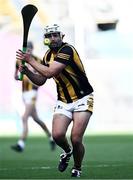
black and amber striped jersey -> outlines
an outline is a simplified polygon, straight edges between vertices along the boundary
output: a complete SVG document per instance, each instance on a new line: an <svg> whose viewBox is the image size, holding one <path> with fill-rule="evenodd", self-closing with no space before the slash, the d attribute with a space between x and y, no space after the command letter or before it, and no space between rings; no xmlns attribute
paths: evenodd
<svg viewBox="0 0 133 180"><path fill-rule="evenodd" d="M54 77L57 87L58 100L62 101L66 103L70 103L75 101L93 92L93 89L88 80L82 63L77 51L76 50L73 46L66 43L63 43L61 47L55 52L49 49L45 54L43 59L43 63L45 66L49 66L49 64L53 61L57 61L57 62L65 64L66 66L63 70L58 76Z"/></svg>
<svg viewBox="0 0 133 180"><path fill-rule="evenodd" d="M37 90L38 88L38 86L34 84L30 81L26 75L23 76L22 85L22 92L33 90ZM42 63L41 59L33 55L32 56L37 62ZM17 60L16 63L16 69L20 68L19 67L19 60Z"/></svg>

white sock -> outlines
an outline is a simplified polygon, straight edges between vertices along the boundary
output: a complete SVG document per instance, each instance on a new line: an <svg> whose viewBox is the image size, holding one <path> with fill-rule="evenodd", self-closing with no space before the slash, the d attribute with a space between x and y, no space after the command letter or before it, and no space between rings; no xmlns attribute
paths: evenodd
<svg viewBox="0 0 133 180"><path fill-rule="evenodd" d="M25 142L23 140L19 140L18 143L19 146L24 149L25 146Z"/></svg>

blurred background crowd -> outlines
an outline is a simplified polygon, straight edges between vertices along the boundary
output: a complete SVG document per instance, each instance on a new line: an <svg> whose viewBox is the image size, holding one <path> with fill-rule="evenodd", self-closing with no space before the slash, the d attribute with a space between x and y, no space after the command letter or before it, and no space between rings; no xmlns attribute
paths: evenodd
<svg viewBox="0 0 133 180"><path fill-rule="evenodd" d="M22 47L22 40L23 26L21 12L22 7L28 4L33 4L39 9L33 20L29 32L29 40L32 40L34 44L34 54L42 58L47 48L43 44L43 31L45 25L56 23L60 25L65 35L65 41L69 42L76 47L83 61L89 79L95 90L95 95L94 114L91 119L90 124L85 134L94 133L133 133L133 115L132 111L133 107L133 39L133 23L132 19L133 13L133 0L95 0L91 1L87 0L0 0L0 72L0 82L1 86L0 91L0 135L16 135L20 130L21 125L20 116L23 113L24 107L21 97L21 82L17 82L14 80L15 60L16 62L15 55L17 49ZM38 98L37 107L40 116L51 128L52 114L56 97L56 93L54 83L51 79L46 84L39 89L40 93ZM32 134L39 134L43 133L38 126L34 128L35 125L33 121L30 121L31 125L30 132Z"/></svg>

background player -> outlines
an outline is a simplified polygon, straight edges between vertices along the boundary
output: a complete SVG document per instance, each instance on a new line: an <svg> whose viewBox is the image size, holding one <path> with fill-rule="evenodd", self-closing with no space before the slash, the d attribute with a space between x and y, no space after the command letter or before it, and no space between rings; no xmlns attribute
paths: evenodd
<svg viewBox="0 0 133 180"><path fill-rule="evenodd" d="M22 93L23 101L25 106L25 110L23 115L22 118L22 133L17 143L17 144L11 146L12 149L18 152L22 152L24 150L25 146L25 142L27 138L28 134L28 118L31 116L36 123L43 129L49 139L49 143L50 143L51 150L54 150L55 148L55 143L52 137L50 132L45 123L41 120L40 119L37 113L36 106L37 94L38 90L38 86L37 86L30 81L27 77L27 76L24 75L22 82ZM41 60L37 57L32 54L33 50L33 44L32 42L28 42L27 45L27 51L29 51L32 55L33 58L39 63L41 63ZM18 73L19 63L21 63L18 59L16 62L15 77L15 79L18 80ZM31 66L28 65L30 70L35 72L36 73Z"/></svg>

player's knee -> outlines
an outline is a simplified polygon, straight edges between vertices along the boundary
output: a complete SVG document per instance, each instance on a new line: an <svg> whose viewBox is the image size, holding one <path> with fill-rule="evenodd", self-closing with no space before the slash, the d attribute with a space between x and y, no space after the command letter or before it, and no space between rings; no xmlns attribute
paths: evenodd
<svg viewBox="0 0 133 180"><path fill-rule="evenodd" d="M22 116L22 119L23 123L27 122L28 118L27 116Z"/></svg>
<svg viewBox="0 0 133 180"><path fill-rule="evenodd" d="M73 145L80 145L78 144L82 143L82 139L78 134L74 134L72 135L71 136L71 141Z"/></svg>
<svg viewBox="0 0 133 180"><path fill-rule="evenodd" d="M55 141L55 142L62 141L60 140L64 139L65 135L63 132L53 132L52 134L53 138Z"/></svg>
<svg viewBox="0 0 133 180"><path fill-rule="evenodd" d="M34 118L34 120L36 123L40 123L40 119L38 118Z"/></svg>

